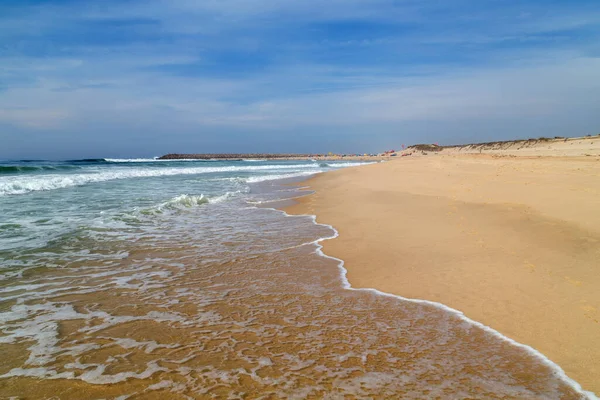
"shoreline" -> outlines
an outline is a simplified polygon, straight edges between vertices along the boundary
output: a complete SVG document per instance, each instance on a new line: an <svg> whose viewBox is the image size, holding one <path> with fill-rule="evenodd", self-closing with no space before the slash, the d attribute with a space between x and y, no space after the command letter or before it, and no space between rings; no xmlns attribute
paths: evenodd
<svg viewBox="0 0 600 400"><path fill-rule="evenodd" d="M561 379L568 383L575 391L589 399L599 399L594 392L584 390L580 384L568 376L562 368L539 351L532 347L525 344L520 343L492 328L468 317L461 311L451 308L444 304L427 300L408 298L395 294L384 292L374 288L359 288L353 287L347 277L348 271L345 267L345 263L343 259L338 258L328 255L323 252L323 242L335 239L339 237L339 232L331 225L323 223L317 222L317 216L313 214L291 214L286 211L273 208L273 210L282 212L287 217L310 217L315 225L325 226L331 229L335 233L329 237L324 237L302 245L314 244L318 247L316 251L319 256L336 261L340 274L341 285L344 290L363 292L372 292L379 296L394 298L406 302L429 305L457 316L460 319L490 334L500 340L506 342L527 352L536 358L543 364L555 371Z"/></svg>
<svg viewBox="0 0 600 400"><path fill-rule="evenodd" d="M392 221L406 228L415 227L421 240L424 229L435 230L438 224L449 233L453 233L438 212L430 221L418 220L446 201L462 202L461 207L480 208L474 217L481 217L495 208L506 214L524 212L530 216L526 221L508 221L497 234L506 234L506 228L517 222L513 229L537 227L540 218L548 219L548 215L536 215L530 204L520 205L518 201L507 206L505 198L496 203L490 200L481 204L455 194L450 198L425 180L418 180L416 185L400 185L393 182L407 165L407 158L397 161L317 175L302 183L314 192L310 195L297 199L297 204L284 208L288 214L315 214L319 222L333 227L341 236L322 244L324 256L344 261L348 282L353 289L370 288L382 293L410 300L432 302L464 314L468 319L489 327L504 337L530 348L557 365L587 391L599 392L598 379L599 371L595 356L596 331L582 330L581 313L563 320L571 329L554 326L549 332L543 329L555 325L556 317L569 316L564 313L551 313L527 320L541 310L534 297L541 294L552 294L544 284L530 295L511 301L509 310L499 317L497 310L504 307L502 296L498 296L498 288L510 292L504 297L540 286L537 278L531 278L519 288L511 287L515 284L497 271L503 264L496 262L491 268L471 267L483 257L489 260L498 257L498 253L484 248L476 254L462 254L462 264L459 269L456 262L437 271L431 268L421 274L410 271L425 264L443 261L434 256L438 251L434 237L425 249L434 255L413 257L423 251L422 242L410 240L415 229L400 230L381 228ZM410 157L410 163L415 163L418 170L441 169L439 164L458 161L467 163L469 169L482 162L503 163L544 163L550 161L544 158L517 157L509 159L483 155L454 156ZM596 218L590 218L580 226L573 227L574 216L564 212L546 227L560 225L560 230L568 228L584 230L595 240L599 238ZM591 162L589 158L555 159L550 162L581 166L571 163ZM562 288L557 288L554 301L560 303L566 294L571 296L564 303L569 303L575 296ZM563 279L567 285L578 287L587 286L587 281L577 280L577 276ZM597 296L592 296L585 305L588 314L597 312ZM499 284L489 286L486 282L478 287L477 282L490 274ZM533 264L524 269L530 274L540 271L546 266ZM577 348L573 348L573 337L587 339ZM391 204L380 199L395 191ZM462 274L469 275L469 269L475 269L464 284ZM598 329L595 315L586 315ZM468 293L461 297L456 294L468 286ZM567 229L561 238L566 239L574 232ZM576 256L570 247L565 256ZM412 214L414 218L407 220L406 214ZM516 321L506 324L507 317ZM424 194L426 188L435 193ZM402 216L397 213L400 208L404 211ZM565 271L554 271L556 276ZM554 212L551 206L546 212ZM541 322L541 330L535 327ZM473 255L479 256L468 262Z"/></svg>
<svg viewBox="0 0 600 400"><path fill-rule="evenodd" d="M42 245L8 252L7 261L28 253L31 262L16 268L6 282L3 332L7 339L2 347L9 355L0 366L0 392L4 397L61 397L67 398L137 396L179 397L194 393L214 397L241 396L248 393L280 397L384 397L555 398L579 400L590 397L562 369L531 348L526 351L488 328L439 303L411 300L393 294L349 287L344 262L322 252L338 234L337 226L319 224L314 215L297 217L276 209L299 195L310 201L312 191L304 191L307 175L282 179L290 169L270 173L272 180L250 180L264 176L263 172L241 171L234 167L228 174L197 175L190 179L143 179L124 184L90 186L83 200L67 191L53 191L46 198L58 207L38 211L69 222L66 230L53 225L52 252ZM34 196L23 196L15 200L2 198L3 204L19 205L18 212L30 211L35 219L39 203ZM113 202L120 204L99 220L91 218ZM366 170L385 170L397 163L365 165ZM295 167L291 170L313 174L323 168ZM319 179L328 179L328 174L318 173Z"/></svg>

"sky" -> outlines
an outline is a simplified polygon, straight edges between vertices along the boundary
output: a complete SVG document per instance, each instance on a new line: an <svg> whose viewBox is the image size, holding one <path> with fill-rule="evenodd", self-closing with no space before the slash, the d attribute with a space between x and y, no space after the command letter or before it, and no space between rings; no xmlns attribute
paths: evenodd
<svg viewBox="0 0 600 400"><path fill-rule="evenodd" d="M375 152L417 143L451 144L534 137L573 136L600 133L600 2L596 0L344 0L103 0L1 0L0 5L0 159L58 159L102 157L149 157L167 153L248 152Z"/></svg>

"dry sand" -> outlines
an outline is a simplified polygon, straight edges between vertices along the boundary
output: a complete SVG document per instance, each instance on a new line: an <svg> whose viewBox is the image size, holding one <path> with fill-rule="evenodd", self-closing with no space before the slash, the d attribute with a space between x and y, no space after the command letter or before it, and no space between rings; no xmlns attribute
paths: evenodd
<svg viewBox="0 0 600 400"><path fill-rule="evenodd" d="M354 287L373 288L410 298L431 300L448 305L520 342L534 347L559 365L585 389L600 394L600 156L562 157L560 152L551 150L552 157L519 157L461 154L455 150L424 156L397 157L394 161L322 174L310 180L309 185L317 191L286 210L292 213L316 214L319 222L333 225L340 233L339 238L324 243L324 252L345 260L349 281ZM600 150L600 141L596 144L584 143L587 152Z"/></svg>

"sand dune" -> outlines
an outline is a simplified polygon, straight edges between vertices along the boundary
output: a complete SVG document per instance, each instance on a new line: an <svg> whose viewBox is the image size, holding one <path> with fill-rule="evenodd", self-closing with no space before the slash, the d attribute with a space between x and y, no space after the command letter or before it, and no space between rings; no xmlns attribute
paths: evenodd
<svg viewBox="0 0 600 400"><path fill-rule="evenodd" d="M419 145L411 147L404 151L403 154L412 155L422 155L438 153L443 155L454 154L490 154L502 156L556 156L560 157L571 156L583 157L596 156L600 156L600 135L591 135L586 137L566 138L543 138L520 140L494 142L449 146Z"/></svg>

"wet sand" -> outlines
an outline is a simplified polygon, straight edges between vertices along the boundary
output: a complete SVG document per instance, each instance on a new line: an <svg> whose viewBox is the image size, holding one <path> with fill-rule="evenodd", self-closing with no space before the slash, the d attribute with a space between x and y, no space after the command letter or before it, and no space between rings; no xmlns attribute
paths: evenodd
<svg viewBox="0 0 600 400"><path fill-rule="evenodd" d="M289 217L268 208L250 207L242 199L199 206L169 215L154 214L156 228L137 240L67 240L68 250L90 249L110 254L108 258L83 259L79 251L70 259L59 254L60 268L40 266L4 282L0 289L0 319L3 323L0 344L0 398L59 399L114 398L173 399L439 399L540 399L583 400L586 396L546 360L453 313L436 306L362 290L348 290L343 286L338 261L320 255L318 242L335 236L331 227L315 224L313 217ZM253 199L274 200L297 194L286 186L264 184L263 188L256 188Z"/></svg>
<svg viewBox="0 0 600 400"><path fill-rule="evenodd" d="M317 192L285 210L294 214L316 214L319 222L333 225L339 232L339 238L324 242L324 253L344 260L350 283L357 288L373 288L410 298L431 300L447 305L519 342L535 348L559 365L586 390L600 393L600 229L600 159L596 156L562 157L555 152L552 157L504 157L496 155L465 155L448 153L423 156L399 157L394 161L322 174L310 180L307 184Z"/></svg>

